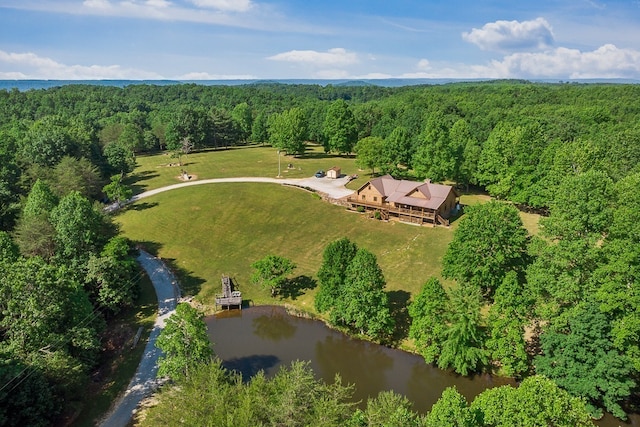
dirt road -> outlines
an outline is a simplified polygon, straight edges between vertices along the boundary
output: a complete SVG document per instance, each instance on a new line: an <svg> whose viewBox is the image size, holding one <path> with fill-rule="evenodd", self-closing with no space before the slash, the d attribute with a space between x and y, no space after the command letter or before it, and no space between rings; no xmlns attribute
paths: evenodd
<svg viewBox="0 0 640 427"><path fill-rule="evenodd" d="M136 372L124 394L114 406L108 416L99 425L103 427L126 427L138 405L142 400L153 392L157 385L156 376L158 367L157 362L161 352L155 345L156 339L164 327L165 321L175 310L179 296L179 289L173 275L162 261L141 250L137 260L146 271L154 286L158 301L158 315L151 332L140 363Z"/></svg>

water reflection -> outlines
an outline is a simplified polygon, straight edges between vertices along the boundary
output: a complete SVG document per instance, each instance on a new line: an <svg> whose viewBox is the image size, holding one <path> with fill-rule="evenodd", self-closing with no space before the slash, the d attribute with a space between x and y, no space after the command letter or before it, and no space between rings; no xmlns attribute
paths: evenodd
<svg viewBox="0 0 640 427"><path fill-rule="evenodd" d="M224 312L206 319L210 338L214 344L214 351L226 367L241 372L245 380L263 369L268 378L275 375L281 366L288 366L294 360L310 361L316 375L328 382L333 382L336 372L341 375L344 384L355 384L354 400L365 404L368 397L372 397L384 390L392 390L404 395L413 402L414 410L425 414L441 395L445 388L453 386L470 401L485 389L506 384L515 384L509 379L485 375L462 377L427 364L420 356L354 339L328 328L322 322L288 316L281 307L260 306L240 311L236 310ZM596 424L602 427L639 425L637 416L631 416L628 423L623 423L608 415Z"/></svg>
<svg viewBox="0 0 640 427"><path fill-rule="evenodd" d="M261 371L267 371L276 366L280 362L279 358L273 355L253 355L242 357L229 359L223 361L222 366L227 369L239 372L242 376L243 381L247 381Z"/></svg>
<svg viewBox="0 0 640 427"><path fill-rule="evenodd" d="M278 341L291 338L296 333L296 326L291 322L292 317L285 312L276 309L276 307L272 307L271 312L252 319L253 328L253 332L256 336L273 341Z"/></svg>
<svg viewBox="0 0 640 427"><path fill-rule="evenodd" d="M360 400L369 396L368 390L387 390L390 386L387 376L388 371L394 366L394 360L382 351L383 347L357 340L351 339L344 335L336 333L328 336L324 339L316 342L315 347L315 357L313 361L319 375L327 382L333 381L335 374L340 374L344 384L357 384L356 391L356 399Z"/></svg>

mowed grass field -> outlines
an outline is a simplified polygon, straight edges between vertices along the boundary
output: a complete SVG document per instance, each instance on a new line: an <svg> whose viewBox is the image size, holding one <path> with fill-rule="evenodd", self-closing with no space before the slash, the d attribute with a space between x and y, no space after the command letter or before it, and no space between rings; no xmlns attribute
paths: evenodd
<svg viewBox="0 0 640 427"><path fill-rule="evenodd" d="M213 310L215 295L220 292L220 276L229 274L239 284L244 299L256 304L283 302L313 313L314 284L325 246L336 239L346 237L374 253L384 273L391 298L399 303L408 301L431 276L440 277L442 258L457 226L457 221L450 227L421 227L395 222L380 222L320 200L304 190L265 183L224 183L178 189L147 198L118 213L115 218L125 235L167 261L176 271L185 294L192 295L209 310ZM138 167L130 179L136 193L177 183L181 167L199 179L226 177L253 176L275 177L278 171L277 151L270 147L247 147L190 154L183 158L183 166L167 166L178 161L166 154L138 157ZM291 276L297 279L300 289L292 295L274 300L268 291L250 283L251 263L269 254L289 257L298 267ZM340 166L345 174L360 174L359 178L348 186L354 190L370 179L368 172L358 171L352 157L340 157L323 154L321 147L314 147L304 156L297 158L281 155L281 175L294 178L311 176L316 170ZM487 196L463 196L463 203L481 203ZM533 227L538 223L530 218L529 222ZM290 162L294 168L286 169Z"/></svg>
<svg viewBox="0 0 640 427"><path fill-rule="evenodd" d="M182 166L178 166L178 159L166 153L155 155L137 157L137 168L127 181L134 189L134 194L177 183L181 170L186 170L188 174L200 179L236 177L276 177L278 173L278 157L277 150L269 146L248 146L235 148L197 152L182 157ZM304 155L299 157L280 155L280 164L281 176L288 178L306 178L312 176L318 170L326 170L334 166L342 167L342 173L350 175L358 174L359 178L351 182L349 187L354 189L368 181L368 171L362 172L355 165L355 156L338 156L325 154L322 147L317 145L310 145Z"/></svg>

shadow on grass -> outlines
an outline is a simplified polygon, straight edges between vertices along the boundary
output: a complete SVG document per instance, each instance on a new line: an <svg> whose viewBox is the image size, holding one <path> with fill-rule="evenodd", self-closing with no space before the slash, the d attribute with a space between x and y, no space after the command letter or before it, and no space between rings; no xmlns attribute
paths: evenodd
<svg viewBox="0 0 640 427"><path fill-rule="evenodd" d="M203 279L192 274L193 272L188 271L178 265L175 259L165 258L161 258L161 259L173 273L178 281L182 296L192 296L196 295L200 292L201 286L206 281ZM136 241L136 247L145 251L157 257L162 246L161 243L149 241Z"/></svg>
<svg viewBox="0 0 640 427"><path fill-rule="evenodd" d="M317 285L316 280L311 277L304 275L298 276L288 280L287 282L280 292L280 296L284 298L289 298L293 300L304 294L304 291L314 289Z"/></svg>
<svg viewBox="0 0 640 427"><path fill-rule="evenodd" d="M142 193L146 189L143 182L160 176L158 172L152 171L143 171L130 176L123 182L127 185L129 185L132 190L134 195Z"/></svg>
<svg viewBox="0 0 640 427"><path fill-rule="evenodd" d="M158 256L159 251L162 247L162 244L157 242L147 241L136 241L135 244L136 244L136 248L143 250L146 252L155 256Z"/></svg>
<svg viewBox="0 0 640 427"><path fill-rule="evenodd" d="M279 358L273 355L253 355L250 356L235 358L222 362L222 366L227 369L239 372L242 376L243 381L247 382L261 370L265 371L277 365L280 360Z"/></svg>
<svg viewBox="0 0 640 427"><path fill-rule="evenodd" d="M200 292L202 284L207 281L192 274L194 273L179 266L176 259L162 258L162 260L167 265L177 278L180 288L182 297L191 296L195 296Z"/></svg>
<svg viewBox="0 0 640 427"><path fill-rule="evenodd" d="M126 208L128 210L141 211L153 208L154 207L158 206L158 203L156 202L151 203L147 202L143 202L141 203L137 203L130 205Z"/></svg>
<svg viewBox="0 0 640 427"><path fill-rule="evenodd" d="M395 327L391 338L392 344L397 344L408 337L409 329L411 323L411 319L408 310L408 304L411 294L403 290L387 291L391 315L395 320Z"/></svg>

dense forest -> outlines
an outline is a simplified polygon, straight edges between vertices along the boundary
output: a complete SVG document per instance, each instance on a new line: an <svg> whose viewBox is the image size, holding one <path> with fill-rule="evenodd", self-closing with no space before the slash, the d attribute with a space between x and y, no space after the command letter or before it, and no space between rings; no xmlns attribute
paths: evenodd
<svg viewBox="0 0 640 427"><path fill-rule="evenodd" d="M124 87L72 85L44 90L0 92L0 425L48 425L81 398L91 372L100 362L101 336L107 322L136 300L138 276L132 243L121 237L99 202L124 200L131 194L122 181L134 169L136 154L167 149L177 157L192 150L215 149L250 143L268 143L290 154L302 154L309 140L323 145L328 153L355 153L359 166L398 177L454 182L461 188L485 191L499 201L467 208L443 261L443 277L455 281L454 288L445 290L437 277L428 280L409 308L413 321L409 334L426 360L461 373L488 371L523 378L540 373L574 396L584 398L592 415L604 408L619 417L636 410L640 361L640 224L640 85L532 84L521 80L394 88L264 84L239 86L135 85ZM540 236L527 236L515 207L543 214ZM353 249L353 256L366 261L366 253ZM331 310L331 300L324 300L318 308Z"/></svg>

